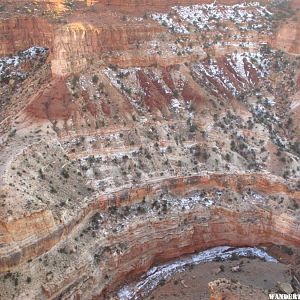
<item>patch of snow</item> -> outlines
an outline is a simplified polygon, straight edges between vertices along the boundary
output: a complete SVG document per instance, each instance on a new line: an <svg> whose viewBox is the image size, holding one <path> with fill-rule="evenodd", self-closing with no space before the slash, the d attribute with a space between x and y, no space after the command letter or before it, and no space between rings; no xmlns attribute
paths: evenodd
<svg viewBox="0 0 300 300"><path fill-rule="evenodd" d="M252 191L247 192L244 196L243 194L243 199L244 201L248 201L255 204L259 203L260 204L264 204L266 202L267 198L260 194L251 190Z"/></svg>
<svg viewBox="0 0 300 300"><path fill-rule="evenodd" d="M179 112L179 109L180 111L183 107L181 103L178 99L174 98L172 99L171 100L171 107L175 112Z"/></svg>
<svg viewBox="0 0 300 300"><path fill-rule="evenodd" d="M246 59L244 55L240 53L234 53L231 57L231 59L227 59L227 60L232 67L238 75L247 81L248 81L248 77L245 70L245 62L244 60Z"/></svg>
<svg viewBox="0 0 300 300"><path fill-rule="evenodd" d="M173 20L172 16L168 15L170 14L158 13L156 13L151 15L152 19L158 22L162 25L167 27L168 28L173 32L183 34L189 34L189 32L185 26L181 25L177 22Z"/></svg>
<svg viewBox="0 0 300 300"><path fill-rule="evenodd" d="M223 5L214 3L210 4L201 4L189 6L178 6L172 7L182 19L188 22L196 27L201 30L209 30L215 28L217 23L220 21L227 21L229 20L238 25L246 23L250 23L259 24L264 20L267 24L268 18L272 15L265 7L260 5L260 3L256 2L250 3L245 3L233 5Z"/></svg>
<svg viewBox="0 0 300 300"><path fill-rule="evenodd" d="M267 97L269 98L265 98L264 101L264 105L273 107L276 103L275 100L275 98L273 97Z"/></svg>
<svg viewBox="0 0 300 300"><path fill-rule="evenodd" d="M197 265L201 263L214 261L217 258L224 261L230 259L234 255L238 255L243 257L248 256L254 256L269 262L277 263L278 261L269 255L262 249L248 247L240 248L232 248L228 246L222 246L203 251L196 254L181 258L175 261L151 268L138 282L124 286L118 293L119 300L132 300L147 296L152 291L156 288L163 279L168 279L176 273L185 271L188 266L193 265Z"/></svg>
<svg viewBox="0 0 300 300"><path fill-rule="evenodd" d="M137 72L141 69L139 68L135 68L121 69L115 70L110 68L106 68L103 72L111 82L113 86L114 86L124 94L128 99L133 106L140 111L145 112L146 111L141 102L141 93L143 94L142 90L139 85L139 81L137 76Z"/></svg>
<svg viewBox="0 0 300 300"><path fill-rule="evenodd" d="M245 86L246 83L253 84L250 74L250 69L256 72L257 76L262 78L267 76L269 73L271 63L269 59L259 52L244 52L242 53L234 53L226 57L226 64L230 66L235 72L236 79L241 85ZM206 63L197 63L193 64L193 71L198 75L205 78L209 81L214 80L213 85L217 82L233 95L237 96L239 92L239 85L234 81L227 75L227 71L218 61L211 59ZM216 92L219 92L212 86L211 88Z"/></svg>
<svg viewBox="0 0 300 300"><path fill-rule="evenodd" d="M177 198L164 198L162 199L168 201L166 202L168 206L171 210L176 210L184 208L184 209L189 210L194 208L199 205L207 207L209 207L216 203L219 199L221 195L215 194L209 196L200 192L201 191L195 191L190 194L183 197Z"/></svg>
<svg viewBox="0 0 300 300"><path fill-rule="evenodd" d="M38 57L45 56L49 50L46 48L34 46L24 51L18 53L18 55L7 57L0 58L0 76L6 76L7 78L16 77L24 78L26 77L26 73L18 71L18 67L26 60L33 60L37 58Z"/></svg>
<svg viewBox="0 0 300 300"><path fill-rule="evenodd" d="M212 60L208 63L210 64L205 64L199 63L194 65L194 69L198 74L200 73L204 74L207 78L211 78L215 80L220 83L223 87L234 95L237 95L237 91L234 85L230 80L225 74L224 70L218 65L217 61L213 60Z"/></svg>

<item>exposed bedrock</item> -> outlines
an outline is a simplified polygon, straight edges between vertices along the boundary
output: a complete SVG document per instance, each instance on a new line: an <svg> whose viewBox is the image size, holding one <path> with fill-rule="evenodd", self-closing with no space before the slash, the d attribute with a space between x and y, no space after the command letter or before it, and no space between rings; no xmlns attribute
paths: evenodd
<svg viewBox="0 0 300 300"><path fill-rule="evenodd" d="M87 23L72 23L57 29L54 41L52 61L52 73L58 75L66 75L72 72L78 72L88 65L95 58L108 62L107 57L107 52L113 50L117 51L120 50L125 51L132 50L136 41L141 40L147 41L161 33L163 29L157 26L147 27L142 25L128 26L105 26L101 27L93 26ZM136 51L130 55L125 53L118 60L123 66L122 61L128 61L126 65L150 65L156 62L154 59L147 61L146 55Z"/></svg>
<svg viewBox="0 0 300 300"><path fill-rule="evenodd" d="M286 23L281 26L274 37L274 46L277 48L294 55L299 55L300 51L300 28L298 18L300 17L300 13L298 13L295 18Z"/></svg>
<svg viewBox="0 0 300 300"><path fill-rule="evenodd" d="M232 281L225 278L220 278L208 284L210 291L210 300L224 300L222 299L233 300L239 299L248 300L252 300L254 294L257 299L267 299L267 294L261 289L253 287L246 286L239 283L233 283Z"/></svg>
<svg viewBox="0 0 300 300"><path fill-rule="evenodd" d="M191 253L220 245L255 246L274 244L299 249L300 240L299 129L299 64L295 56L300 53L297 22L288 12L279 20L275 16L281 8L241 4L233 9L220 5L210 6L211 17L206 18L202 6L196 14L196 8L169 8L177 4L206 3L213 1L104 0L103 1L36 1L61 9L57 11L35 10L35 3L29 1L32 11L18 11L18 17L2 19L15 14L15 10L0 11L0 56L16 55L1 59L0 67L3 71L1 115L0 212L0 299L106 299L120 286L142 274L152 266ZM33 46L41 46L28 50L29 56L17 52ZM216 1L227 5L238 1ZM252 25L244 27L249 17ZM217 20L213 15L224 16Z"/></svg>
<svg viewBox="0 0 300 300"><path fill-rule="evenodd" d="M51 25L43 18L39 17L34 17L29 16L25 17L16 17L4 20L0 20L0 56L4 56L10 54L15 54L16 52L24 50L31 47L31 46L38 45L51 48L53 40L53 33Z"/></svg>
<svg viewBox="0 0 300 300"><path fill-rule="evenodd" d="M53 75L67 75L81 71L95 60L98 60L98 64L105 63L113 63L122 67L135 66L168 65L193 61L205 58L204 52L200 51L195 54L179 56L177 54L161 56L156 53L149 53L147 42L161 39L163 34L164 40L173 41L184 35L169 31L165 26L161 26L158 22L154 22L150 17L142 22L137 18L131 15L132 21L125 25L121 20L123 14L118 11L118 18L110 20L101 12L101 5L106 5L110 8L122 6L149 8L154 9L161 6L162 1L133 1L127 2L114 0L116 1L98 1L100 6L96 9L97 13L93 14L88 18L77 20L75 16L64 19L61 23L41 17L29 16L22 16L6 19L0 21L0 56L9 55L36 45L50 48L50 58ZM299 27L295 18L290 20L266 37L274 47L295 55L299 55ZM169 8L175 5L187 5L193 3L209 3L213 1L168 1L162 5ZM191 33L188 38L193 42L197 43L197 37ZM239 1L220 1L225 4L232 4ZM220 50L217 46L215 51L229 51L226 47ZM255 42L260 43L260 35Z"/></svg>
<svg viewBox="0 0 300 300"><path fill-rule="evenodd" d="M272 243L280 245L298 246L300 241L299 222L297 218L290 215L248 203L247 205L232 208L219 205L209 207L199 203L192 208L170 210L165 216L154 211L148 214L134 215L122 221L123 227L118 229L118 218L110 223L97 225L97 216L91 216L82 222L85 226L69 234L68 239L49 251L41 260L37 258L30 263L18 267L18 271L24 276L31 275L33 284L37 285L30 288L35 294L29 298L40 299L55 299L59 297L66 300L76 296L80 299L105 299L120 285L127 281L132 280L146 271L153 265L193 252L221 245L244 246L257 246ZM51 266L55 260L58 265L65 265L69 266L66 270L62 268L50 268L52 276L50 280L46 275L48 271L47 265ZM32 251L42 247L33 245L25 251ZM38 278L32 272L33 266L39 270ZM88 231L96 226L95 235ZM80 243L73 242L80 237ZM4 291L9 292L9 288L5 287ZM180 185L176 188L181 189Z"/></svg>
<svg viewBox="0 0 300 300"><path fill-rule="evenodd" d="M125 1L117 0L112 0L114 1L106 0L92 0L88 1L90 4L94 4L98 3L100 4L116 6L123 7L139 7L137 6L146 7L153 7L157 8L161 7L166 8L175 5L181 5L202 4L207 4L214 3L214 0L170 0L166 1L154 0L141 0L143 1L136 0L132 0L124 2ZM240 1L238 0L219 0L218 3L225 4L233 4L240 3ZM247 0L243 2L252 2L249 0Z"/></svg>
<svg viewBox="0 0 300 300"><path fill-rule="evenodd" d="M245 245L256 245L268 243L299 246L300 239L299 228L300 221L293 215L261 205L255 205L246 203L239 209L217 203L209 208L202 205L192 210L180 210L166 217L149 215L139 221L135 221L120 233L106 236L104 242L102 237L98 244L105 245L116 244L120 242L127 242L129 249L124 256L111 257L112 261L106 262L104 267L114 270L108 291L110 291L118 285L129 275L136 275L142 273L155 263L177 257L183 254L219 245L229 244L238 246ZM34 213L26 217L20 216L12 220L2 221L1 228L1 240L2 244L0 261L1 272L13 269L23 263L40 255L49 250L55 245L76 232L78 228L77 224L84 226L97 211L104 211L107 206L119 206L130 205L140 202L145 197L146 201L157 198L162 192L167 190L178 197L182 197L188 193L197 190L204 190L214 188L227 188L240 193L249 188L263 194L274 195L286 195L300 202L300 196L298 191L289 191L288 187L274 179L261 174L245 175L247 174L227 175L218 175L196 176L184 178L174 178L150 183L138 188L126 189L101 196L82 207L80 213L63 225L55 222L50 211ZM186 219L187 225L179 226ZM101 276L92 279L101 281ZM52 295L56 293L56 288L54 292L48 292ZM94 248L91 253L97 253ZM101 290L94 292L100 294ZM62 285L59 289L66 288Z"/></svg>
<svg viewBox="0 0 300 300"><path fill-rule="evenodd" d="M299 222L296 223L288 217L275 215L259 209L241 212L228 210L220 207L216 207L209 212L207 209L196 210L191 213L185 213L160 221L155 221L150 223L140 224L130 232L130 240L126 240L123 235L115 239L115 241L126 242L130 245L130 254L119 257L117 261L111 261L110 268L115 271L112 276L111 285L99 294L105 295L109 295L119 284L148 270L154 264L178 257L184 254L217 246L228 244L234 246L256 246L268 243L273 243L283 245L299 245ZM182 229L179 225L184 223L186 222Z"/></svg>
<svg viewBox="0 0 300 300"><path fill-rule="evenodd" d="M241 211L218 207L210 208L199 206L191 210L169 213L167 217L154 215L134 218L126 222L122 230L117 233L110 233L103 239L84 239L84 244L90 245L88 250L84 246L76 251L69 259L77 261L75 269L65 273L63 277L59 276L43 284L43 292L39 297L45 295L49 298L62 297L62 299L69 299L76 296L84 295L84 299L104 299L111 294L119 285L140 275L149 269L152 265L172 259L188 253L226 244L234 246L257 246L272 242L277 244L293 246L299 244L299 223L286 215L277 215L262 209L253 207ZM85 256L85 261L80 257ZM86 229L92 223L88 223Z"/></svg>

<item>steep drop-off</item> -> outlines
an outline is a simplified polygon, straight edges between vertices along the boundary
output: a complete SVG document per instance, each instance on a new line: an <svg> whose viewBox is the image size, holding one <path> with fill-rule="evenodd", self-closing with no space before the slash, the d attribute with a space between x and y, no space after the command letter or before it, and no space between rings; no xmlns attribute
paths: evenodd
<svg viewBox="0 0 300 300"><path fill-rule="evenodd" d="M300 156L298 105L299 91L299 23L294 3L226 1L208 5L201 1L115 1L43 1L22 3L23 8L13 7L7 1L0 20L0 133L0 299L109 299L118 287L142 274L154 265L193 252L223 245L240 246L276 245L296 254L293 267L298 268L297 252L299 248ZM213 297L218 298L219 294L211 284Z"/></svg>

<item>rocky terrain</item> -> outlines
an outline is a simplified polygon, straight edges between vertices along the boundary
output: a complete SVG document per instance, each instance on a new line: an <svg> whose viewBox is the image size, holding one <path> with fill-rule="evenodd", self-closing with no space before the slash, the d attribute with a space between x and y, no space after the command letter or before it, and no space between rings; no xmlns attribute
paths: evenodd
<svg viewBox="0 0 300 300"><path fill-rule="evenodd" d="M274 289L273 282L286 282L291 280L287 266L279 263L269 262L265 262L255 259L241 259L231 261L206 263L193 267L189 267L185 273L179 273L171 280L167 282L163 281L148 299L209 299L211 294L211 299L224 299L223 297L228 297L226 299L237 299L237 295L241 299L268 299L268 290ZM252 288L248 286L252 283ZM223 279L225 276L226 280Z"/></svg>
<svg viewBox="0 0 300 300"><path fill-rule="evenodd" d="M261 270L275 270L277 281L285 280L295 291L299 291L300 195L300 24L300 2L296 0L251 1L225 0L220 1L198 0L127 0L10 1L0 0L0 211L0 299L118 299L118 289L134 281L154 266L190 254L219 246L244 247L264 247L284 265L273 266L261 265ZM253 288L247 280L239 283L225 272L211 279L205 295L210 291L211 299L251 299L251 293L265 297L276 285L259 284ZM151 297L161 298L161 292L158 288ZM284 270L289 270L290 276L283 275ZM193 299L191 294L182 299ZM192 276L208 271L201 270Z"/></svg>

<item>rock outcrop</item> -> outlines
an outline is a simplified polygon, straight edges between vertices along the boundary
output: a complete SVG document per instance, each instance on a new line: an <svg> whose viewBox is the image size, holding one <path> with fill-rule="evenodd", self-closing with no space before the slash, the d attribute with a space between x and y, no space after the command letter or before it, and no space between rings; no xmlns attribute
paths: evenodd
<svg viewBox="0 0 300 300"><path fill-rule="evenodd" d="M142 40L147 41L154 38L163 31L162 29L156 26L146 27L144 25L126 26L97 26L81 23L72 23L58 29L57 29L54 40L53 48L55 49L52 58L52 70L55 75L67 75L73 72L79 72L94 60L103 60L109 63L107 60L107 53L112 50L116 51L121 50L125 52L134 48L135 48L135 43ZM136 64L132 63L134 58L129 59L128 65L138 65ZM143 63L149 66L155 62L155 61ZM119 61L126 60L126 53L124 57L117 60ZM138 52L134 52L131 56L138 55Z"/></svg>
<svg viewBox="0 0 300 300"><path fill-rule="evenodd" d="M0 299L106 299L127 280L133 280L154 265L194 252L221 245L242 246L278 245L291 252L300 245L299 192L300 163L298 103L299 89L299 26L291 7L265 2L230 6L240 1L224 0L209 6L199 5L210 1L102 0L98 1L26 1L14 9L9 1L5 2L6 11L0 11L0 119ZM236 297L226 283L211 283L212 298Z"/></svg>
<svg viewBox="0 0 300 300"><path fill-rule="evenodd" d="M209 283L209 288L211 293L210 300L221 300L225 299L232 300L250 300L254 298L261 299L268 299L268 296L263 290L252 287L250 287L243 285L238 282L233 282L224 278L222 278Z"/></svg>
<svg viewBox="0 0 300 300"><path fill-rule="evenodd" d="M21 51L36 45L52 48L53 38L53 33L52 26L44 18L31 16L25 17L16 17L4 20L0 20L0 55L3 56L16 53L16 52Z"/></svg>
<svg viewBox="0 0 300 300"><path fill-rule="evenodd" d="M300 32L299 23L298 19L300 18L300 14L298 13L289 22L279 27L278 31L275 36L274 46L287 52L295 55L299 55L300 51Z"/></svg>
<svg viewBox="0 0 300 300"><path fill-rule="evenodd" d="M87 20L71 21L77 17L70 17L70 21L64 20L65 25L40 17L27 16L7 19L0 21L1 42L0 55L8 55L35 45L51 48L52 74L62 76L79 72L94 60L98 60L118 64L122 67L135 66L150 66L157 63L163 65L188 62L196 58L185 59L173 57L155 57L147 53L147 48L139 50L135 49L142 43L153 40L159 40L159 35L166 30L145 18L141 23L142 18L133 16L130 24L125 24L122 20L122 10L120 13L117 7L123 7L125 2L109 2L99 1L100 8L95 8L100 14L100 18L96 18L92 12ZM296 20L279 27L278 31L271 38L272 45L287 52L295 55L299 54L299 27ZM211 1L170 1L166 3L151 1L140 3L133 2L126 2L126 6L134 8L138 7L155 9L161 6L169 9L175 5L185 5L199 3L211 3ZM116 8L118 16L110 25L100 20L101 16L101 9L102 5ZM57 6L63 14L63 4L59 1L49 1L46 7ZM227 5L233 4L239 1L223 1ZM195 37L190 35L191 42ZM124 53L114 53L119 50ZM104 12L103 17L107 18ZM221 51L217 46L217 51Z"/></svg>
<svg viewBox="0 0 300 300"><path fill-rule="evenodd" d="M120 223L117 219L115 225L109 221L102 224L99 233L97 222L102 222L94 214L107 206L112 207L124 207L133 205L140 202L143 197L147 197L147 202L157 198L161 192L166 190L179 199L194 191L229 188L240 192L252 188L262 193L288 195L299 201L299 192L290 193L285 186L277 182L270 182L260 175L242 175L237 178L211 175L211 176L184 178L180 179L176 178L160 182L137 189L132 189L116 192L99 198L81 210L81 214L63 225L57 224L54 228L54 221L49 211L39 214L33 213L30 217L3 224L7 231L2 233L9 247L2 248L1 265L1 271L19 269L23 269L26 275L28 265L19 266L26 261L32 260L46 251L50 251L47 256L55 255L56 249L49 249L62 240L63 236L69 235L64 247L76 249L76 255L81 251L90 251L89 256L95 254L97 258L94 270L84 263L84 259L78 261L87 273L96 272L89 280L78 278L78 273L74 271L66 275L64 281L56 281L61 276L54 273L54 280L44 284L44 290L48 297L53 298L59 294L66 295L71 292L77 294L78 285L87 298L94 295L108 295L127 278L132 278L146 271L150 266L185 254L220 245L245 246L243 245L256 246L272 243L280 245L295 246L299 245L299 221L297 217L275 210L271 207L251 205L244 205L239 201L238 209L224 205L221 200L209 208L197 203L193 209L187 207L180 212L171 210L167 214L163 213L159 218L155 217L156 213L146 218L132 215L131 219L127 221L122 221L124 227L121 231L117 230L111 237L109 233L99 245L94 238L104 230L113 230ZM88 241L82 241L89 249L84 250L85 245L80 251L71 240L78 234L78 230L87 233ZM128 245L116 255L103 256L106 251L111 251L120 244ZM102 273L108 275L109 281L103 279L98 272L99 266ZM50 226L45 228L47 219ZM94 235L90 230L94 227ZM31 229L34 236L30 237ZM73 260L71 256L66 258ZM44 297L41 293L38 297Z"/></svg>

